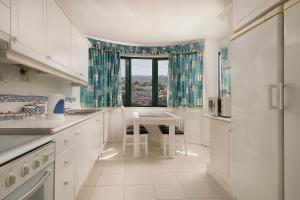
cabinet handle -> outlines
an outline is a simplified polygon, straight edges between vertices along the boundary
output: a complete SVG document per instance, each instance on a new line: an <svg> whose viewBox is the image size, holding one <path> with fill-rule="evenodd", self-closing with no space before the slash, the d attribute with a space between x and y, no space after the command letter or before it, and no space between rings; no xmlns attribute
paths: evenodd
<svg viewBox="0 0 300 200"><path fill-rule="evenodd" d="M65 168L66 167L70 164L70 160L65 160L64 163Z"/></svg>
<svg viewBox="0 0 300 200"><path fill-rule="evenodd" d="M18 38L16 37L12 37L12 42L17 42L18 40Z"/></svg>
<svg viewBox="0 0 300 200"><path fill-rule="evenodd" d="M64 186L68 186L69 185L69 181L64 181Z"/></svg>
<svg viewBox="0 0 300 200"><path fill-rule="evenodd" d="M70 140L69 139L65 139L64 141L64 145L65 144L69 143Z"/></svg>

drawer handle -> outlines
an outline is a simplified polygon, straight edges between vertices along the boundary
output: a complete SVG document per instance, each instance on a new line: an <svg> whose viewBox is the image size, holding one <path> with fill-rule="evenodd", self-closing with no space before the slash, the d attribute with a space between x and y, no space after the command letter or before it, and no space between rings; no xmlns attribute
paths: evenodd
<svg viewBox="0 0 300 200"><path fill-rule="evenodd" d="M65 160L64 163L65 168L66 167L70 164L70 160Z"/></svg>
<svg viewBox="0 0 300 200"><path fill-rule="evenodd" d="M69 185L69 181L64 181L64 187Z"/></svg>
<svg viewBox="0 0 300 200"><path fill-rule="evenodd" d="M64 145L65 144L69 143L70 140L69 139L65 139L64 141Z"/></svg>

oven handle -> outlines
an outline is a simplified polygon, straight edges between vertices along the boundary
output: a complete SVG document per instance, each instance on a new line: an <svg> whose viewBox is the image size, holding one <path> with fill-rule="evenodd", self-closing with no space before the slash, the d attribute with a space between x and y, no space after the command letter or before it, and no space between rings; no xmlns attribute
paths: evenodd
<svg viewBox="0 0 300 200"><path fill-rule="evenodd" d="M50 175L51 173L51 169L50 169L46 170L46 171L42 179L29 191L18 200L24 200L26 199L41 187L46 180Z"/></svg>

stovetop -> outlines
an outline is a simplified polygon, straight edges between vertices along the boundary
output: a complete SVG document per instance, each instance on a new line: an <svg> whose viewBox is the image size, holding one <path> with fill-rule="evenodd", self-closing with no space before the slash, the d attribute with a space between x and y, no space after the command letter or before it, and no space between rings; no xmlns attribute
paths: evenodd
<svg viewBox="0 0 300 200"><path fill-rule="evenodd" d="M53 136L33 135L0 135L0 166L5 163L34 149L53 140Z"/></svg>

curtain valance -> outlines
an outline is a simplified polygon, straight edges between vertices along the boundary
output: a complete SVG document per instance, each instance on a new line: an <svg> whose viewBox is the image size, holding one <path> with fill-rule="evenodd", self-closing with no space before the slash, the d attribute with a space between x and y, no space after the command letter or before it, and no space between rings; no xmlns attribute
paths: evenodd
<svg viewBox="0 0 300 200"><path fill-rule="evenodd" d="M116 52L123 54L134 55L165 55L181 53L191 53L202 52L204 49L204 41L202 40L193 43L176 45L163 46L155 47L135 46L125 45L96 40L89 38L93 48L109 51Z"/></svg>

